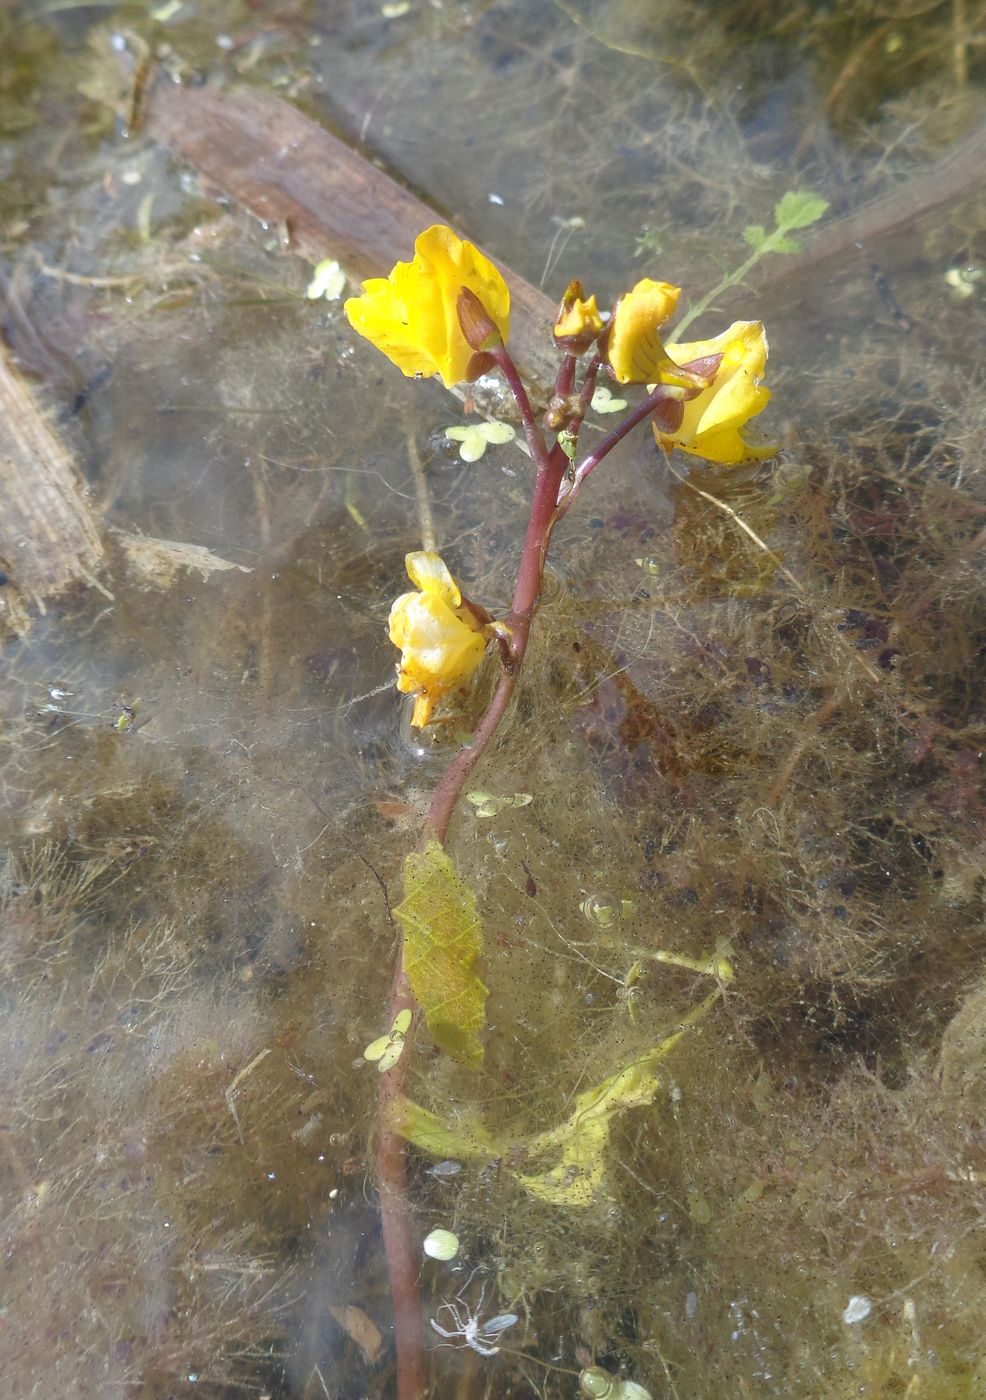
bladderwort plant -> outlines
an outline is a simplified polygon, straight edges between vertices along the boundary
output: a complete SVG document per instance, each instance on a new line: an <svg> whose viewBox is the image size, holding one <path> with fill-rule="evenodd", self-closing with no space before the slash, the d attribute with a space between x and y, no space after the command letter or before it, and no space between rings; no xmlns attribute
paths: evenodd
<svg viewBox="0 0 986 1400"><path fill-rule="evenodd" d="M448 389L499 370L516 403L534 470L531 502L510 608L499 618L465 592L438 553L426 549L406 555L406 568L415 589L399 596L390 610L389 636L401 653L396 688L413 697L412 725L425 728L468 687L490 652L500 670L492 695L470 738L457 750L435 790L423 824L420 852L443 852L448 826L468 780L509 708L527 652L553 531L598 466L635 427L650 424L658 450L666 456L675 449L726 466L773 455L773 448L748 442L744 428L771 397L762 381L769 347L759 321L738 321L710 339L683 343L661 333L676 311L680 287L645 277L619 298L606 318L576 280L568 284L552 332L560 360L554 391L540 422L508 347L511 303L507 283L488 258L445 226L435 225L418 236L412 261L397 263L387 278L370 279L344 307L351 325L410 377L439 376ZM396 911L406 931L399 935L386 1023L400 1029L381 1049L376 1164L384 1243L394 1305L398 1400L419 1400L426 1392L422 1318L418 1293L419 1247L413 1238L406 1198L405 1130L401 1133L408 1056L403 1052L422 1019L437 1045L473 1067L483 1052L478 1038L485 990L470 970L478 950L478 937L465 967L449 965L441 997L427 984L436 960L448 957L433 938L427 957L408 958L407 927L423 924L420 870L415 890L410 856L405 871L405 905ZM642 395L590 451L582 453L579 435L602 376L623 386L642 386ZM600 1085L589 1110L599 1118L653 1090L650 1059ZM469 901L458 898L459 918L475 924Z"/></svg>

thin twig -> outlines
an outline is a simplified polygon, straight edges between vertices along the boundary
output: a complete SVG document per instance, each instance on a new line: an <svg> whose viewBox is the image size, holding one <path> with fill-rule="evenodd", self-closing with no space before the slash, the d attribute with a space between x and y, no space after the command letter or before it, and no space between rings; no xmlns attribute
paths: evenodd
<svg viewBox="0 0 986 1400"><path fill-rule="evenodd" d="M406 439L407 452L414 482L420 536L423 550L434 552L437 548L437 539L427 485L420 456L413 431L409 430Z"/></svg>
<svg viewBox="0 0 986 1400"><path fill-rule="evenodd" d="M966 0L953 0L952 26L953 30L953 73L956 84L962 88L968 84L968 56L967 49L969 39Z"/></svg>

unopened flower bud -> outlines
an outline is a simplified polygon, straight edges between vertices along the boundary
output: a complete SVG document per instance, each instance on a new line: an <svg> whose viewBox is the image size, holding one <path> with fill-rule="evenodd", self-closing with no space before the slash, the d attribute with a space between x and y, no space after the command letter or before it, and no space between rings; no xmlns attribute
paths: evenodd
<svg viewBox="0 0 986 1400"><path fill-rule="evenodd" d="M554 395L550 401L544 415L545 426L551 431L556 432L571 418L577 415L580 409L580 400L577 394L566 396Z"/></svg>
<svg viewBox="0 0 986 1400"><path fill-rule="evenodd" d="M470 289L463 287L458 294L456 309L460 327L467 343L475 352L490 352L503 345L503 341L499 330L493 319L480 300Z"/></svg>

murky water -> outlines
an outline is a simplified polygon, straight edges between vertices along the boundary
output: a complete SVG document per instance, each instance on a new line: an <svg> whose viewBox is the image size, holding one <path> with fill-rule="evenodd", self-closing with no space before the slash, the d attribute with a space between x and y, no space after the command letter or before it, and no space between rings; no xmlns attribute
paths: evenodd
<svg viewBox="0 0 986 1400"><path fill-rule="evenodd" d="M390 1306L371 1165L378 1075L361 1053L385 1025L401 864L454 742L411 739L383 624L423 530L415 463L420 461L441 552L491 611L508 601L529 499L530 464L517 447L498 446L467 467L443 433L464 408L432 384L407 382L347 327L338 304L304 299L312 269L289 245L161 151L119 69L120 51L157 56L180 80L255 84L301 105L408 182L437 212L553 297L576 275L606 303L640 275L667 277L699 295L748 255L742 229L769 221L785 189L816 189L839 215L911 190L910 212L789 275L776 255L695 327L709 335L738 315L766 320L778 462L725 470L678 459L671 479L642 435L598 471L553 540L552 569L518 699L474 786L524 803L462 805L449 849L477 898L485 932L486 1064L478 1075L415 1045L408 1089L454 1131L527 1141L566 1122L580 1096L662 1045L715 986L701 966L717 952L735 971L723 994L662 1059L650 1097L610 1118L591 1202L548 1199L522 1149L480 1160L410 1151L413 1230L454 1229L461 1247L452 1263L421 1257L425 1313L454 1334L428 1353L433 1397L572 1396L591 1365L664 1398L985 1395L983 792L986 500L982 155L969 140L984 120L983 4L693 7L597 0L526 4L176 3L155 6L7 5L0 13L0 281L7 345L84 472L108 553L97 583L52 603L2 654L2 1242L0 1395L386 1397L395 1393ZM944 203L925 179L954 152L955 188ZM146 538L198 547L197 568ZM508 1312L517 1322L489 1335L466 1327Z"/></svg>

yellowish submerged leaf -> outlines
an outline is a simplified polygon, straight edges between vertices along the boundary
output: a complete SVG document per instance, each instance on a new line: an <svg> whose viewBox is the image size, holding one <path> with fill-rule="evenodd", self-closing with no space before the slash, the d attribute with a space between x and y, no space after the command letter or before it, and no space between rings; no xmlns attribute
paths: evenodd
<svg viewBox="0 0 986 1400"><path fill-rule="evenodd" d="M650 1105L662 1081L656 1067L680 1036L678 1032L662 1042L642 1058L578 1096L574 1111L559 1127L531 1139L527 1144L530 1155L537 1158L560 1149L559 1159L553 1167L541 1173L520 1176L519 1180L533 1195L552 1204L588 1207L600 1195L605 1185L605 1155L613 1116L632 1108Z"/></svg>
<svg viewBox="0 0 986 1400"><path fill-rule="evenodd" d="M437 1156L452 1156L466 1160L489 1160L523 1153L533 1163L554 1158L553 1166L530 1173L516 1172L517 1179L532 1195L553 1205L587 1208L606 1193L606 1157L613 1117L628 1110L651 1105L662 1083L661 1062L691 1026L702 1020L722 994L717 988L679 1022L679 1029L615 1074L579 1094L573 1112L555 1128L533 1136L492 1135L478 1119L468 1120L450 1128L435 1114L404 1098L397 1107L396 1130L424 1151Z"/></svg>
<svg viewBox="0 0 986 1400"><path fill-rule="evenodd" d="M437 1157L455 1157L464 1160L487 1161L504 1153L512 1144L511 1140L495 1138L478 1119L465 1120L453 1127L447 1126L438 1115L405 1098L396 1107L395 1128L404 1137L422 1150Z"/></svg>
<svg viewBox="0 0 986 1400"><path fill-rule="evenodd" d="M482 950L481 926L473 894L456 874L452 861L437 841L430 841L423 851L406 857L404 872L405 899L393 910L404 929L404 965L415 996L436 1044L468 1068L479 1068L483 1059L482 1033L487 990L472 969Z"/></svg>

